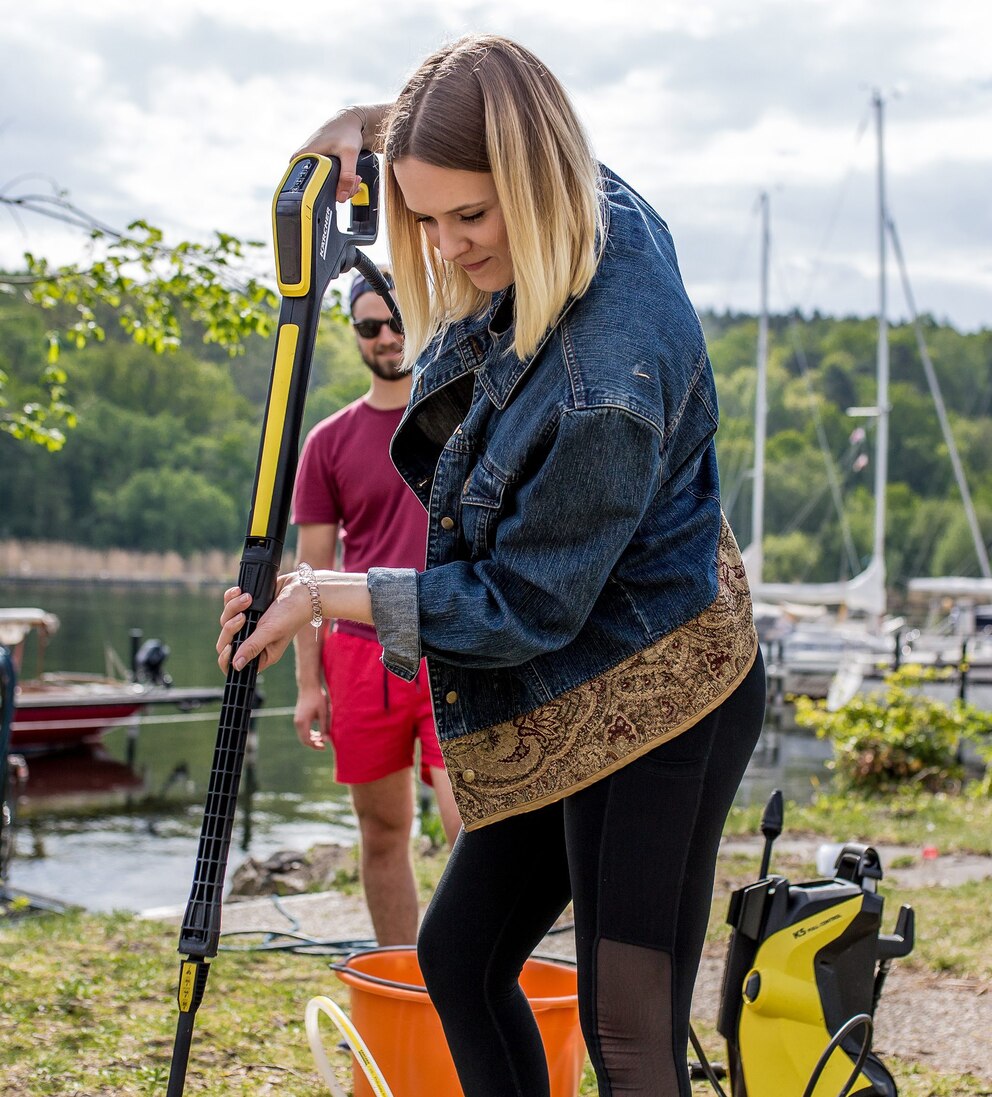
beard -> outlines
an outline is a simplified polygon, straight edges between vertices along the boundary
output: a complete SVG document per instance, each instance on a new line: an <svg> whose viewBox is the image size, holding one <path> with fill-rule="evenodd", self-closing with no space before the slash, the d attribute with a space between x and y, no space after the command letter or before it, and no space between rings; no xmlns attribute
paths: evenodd
<svg viewBox="0 0 992 1097"><path fill-rule="evenodd" d="M393 363L389 361L380 361L378 356L361 353L363 360L372 373L381 380L388 382L393 382L401 380L408 376L408 371L403 368L401 362Z"/></svg>

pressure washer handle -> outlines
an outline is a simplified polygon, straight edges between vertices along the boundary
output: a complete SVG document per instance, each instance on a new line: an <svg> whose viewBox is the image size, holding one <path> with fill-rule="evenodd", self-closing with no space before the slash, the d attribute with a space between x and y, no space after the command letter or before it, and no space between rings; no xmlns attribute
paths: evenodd
<svg viewBox="0 0 992 1097"><path fill-rule="evenodd" d="M844 845L836 859L834 873L835 878L845 880L858 885L866 891L873 892L877 891L877 883L883 878L883 874L880 857L874 847L864 844L851 842Z"/></svg>
<svg viewBox="0 0 992 1097"><path fill-rule="evenodd" d="M900 909L896 925L896 932L892 935L879 935L877 945L878 969L875 976L872 998L872 1014L877 1009L893 958L907 956L915 944L915 914L911 907L904 905Z"/></svg>
<svg viewBox="0 0 992 1097"><path fill-rule="evenodd" d="M904 904L900 909L896 923L895 932L891 935L879 935L877 955L880 960L889 960L906 956L912 951L915 943L915 913L912 907Z"/></svg>
<svg viewBox="0 0 992 1097"><path fill-rule="evenodd" d="M767 877L769 871L772 847L775 840L781 834L784 824L784 803L783 794L780 789L775 789L766 804L761 821L761 830L765 840L759 872L759 880Z"/></svg>
<svg viewBox="0 0 992 1097"><path fill-rule="evenodd" d="M363 179L358 192L351 200L351 208L349 228L349 236L354 244L370 244L375 242L378 231L379 189L380 182L378 161L374 152L362 149L357 162L356 173Z"/></svg>

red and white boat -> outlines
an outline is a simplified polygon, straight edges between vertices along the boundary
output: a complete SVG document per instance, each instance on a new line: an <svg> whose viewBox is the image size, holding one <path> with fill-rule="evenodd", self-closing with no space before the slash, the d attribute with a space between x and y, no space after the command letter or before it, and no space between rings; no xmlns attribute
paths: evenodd
<svg viewBox="0 0 992 1097"><path fill-rule="evenodd" d="M222 699L223 688L185 688L172 686L160 669L168 650L161 645L149 654L158 657L144 666L138 663L133 677L115 677L75 672L42 672L44 653L49 637L60 627L56 615L36 608L0 608L0 643L11 651L17 675L14 710L9 748L23 754L35 754L61 750L98 741L109 728L125 722L149 706L167 704L190 710ZM22 667L27 639L34 632L38 637L38 674L32 678L22 677Z"/></svg>

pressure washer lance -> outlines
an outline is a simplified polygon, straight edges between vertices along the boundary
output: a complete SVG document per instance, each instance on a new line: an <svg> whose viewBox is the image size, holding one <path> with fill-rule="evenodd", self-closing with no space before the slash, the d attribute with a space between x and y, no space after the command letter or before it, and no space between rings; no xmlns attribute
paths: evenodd
<svg viewBox="0 0 992 1097"><path fill-rule="evenodd" d="M282 300L246 537L237 585L253 597L245 624L232 644L235 653L273 600L288 522L290 500L297 467L300 432L322 299L330 281L356 265L398 315L377 268L356 246L375 242L378 225L378 163L374 154L363 150L357 165L363 184L352 200L349 230L339 231L334 201L341 168L338 159L305 154L293 159L274 197L272 211L277 281ZM228 669L191 891L181 929L178 951L188 956L181 962L178 995L180 1014L166 1097L182 1097L195 1015L204 994L210 959L218 952L223 887L257 675L257 660L240 670Z"/></svg>

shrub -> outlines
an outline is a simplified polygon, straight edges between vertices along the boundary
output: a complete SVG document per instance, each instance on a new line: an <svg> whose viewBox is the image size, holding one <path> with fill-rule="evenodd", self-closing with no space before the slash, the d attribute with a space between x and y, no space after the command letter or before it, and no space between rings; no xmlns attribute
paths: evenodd
<svg viewBox="0 0 992 1097"><path fill-rule="evenodd" d="M962 743L973 742L988 762L989 754L987 738L992 716L963 701L942 702L927 693L927 684L946 676L945 672L908 665L886 675L879 691L860 694L834 712L828 711L826 702L803 697L796 700L796 721L800 726L815 729L818 736L833 741L835 755L832 764L840 788L884 793L891 792L911 784L931 792L957 790L966 776L959 756ZM987 778L982 789L988 790Z"/></svg>

